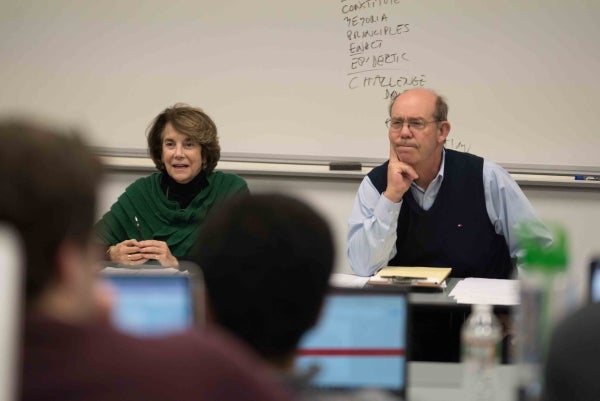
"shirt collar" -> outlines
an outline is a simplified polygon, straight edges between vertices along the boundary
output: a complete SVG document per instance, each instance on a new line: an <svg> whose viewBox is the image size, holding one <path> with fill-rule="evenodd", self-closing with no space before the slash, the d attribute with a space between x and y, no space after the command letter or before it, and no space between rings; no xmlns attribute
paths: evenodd
<svg viewBox="0 0 600 401"><path fill-rule="evenodd" d="M440 168L437 175L435 179L437 180L440 179L440 180L443 179L444 175L445 167L445 148L443 148L442 153L442 159L441 163Z"/></svg>
<svg viewBox="0 0 600 401"><path fill-rule="evenodd" d="M441 182L443 180L445 168L445 148L443 148L442 155L442 159L438 173L434 179L433 182L439 181ZM415 181L414 180L411 184L412 187L419 190L419 191L424 192L422 188L417 185Z"/></svg>

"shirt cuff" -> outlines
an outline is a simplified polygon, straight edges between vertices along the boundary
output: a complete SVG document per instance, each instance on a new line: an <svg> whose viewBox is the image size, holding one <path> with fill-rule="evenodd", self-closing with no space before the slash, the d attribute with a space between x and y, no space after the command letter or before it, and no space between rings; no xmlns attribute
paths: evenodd
<svg viewBox="0 0 600 401"><path fill-rule="evenodd" d="M385 224L389 226L395 221L397 221L402 203L402 201L395 203L390 200L382 194L380 197L378 202L375 207L374 211L374 215L376 219Z"/></svg>

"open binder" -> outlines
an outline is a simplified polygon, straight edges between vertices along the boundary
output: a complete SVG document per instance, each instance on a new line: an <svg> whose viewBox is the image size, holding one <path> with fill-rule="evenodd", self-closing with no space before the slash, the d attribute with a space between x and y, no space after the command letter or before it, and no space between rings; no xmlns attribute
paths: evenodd
<svg viewBox="0 0 600 401"><path fill-rule="evenodd" d="M444 284L445 280L450 274L452 269L448 267L430 267L408 266L386 266L369 279L368 284L375 285L381 285L404 286L418 288L428 288L432 289L441 288Z"/></svg>

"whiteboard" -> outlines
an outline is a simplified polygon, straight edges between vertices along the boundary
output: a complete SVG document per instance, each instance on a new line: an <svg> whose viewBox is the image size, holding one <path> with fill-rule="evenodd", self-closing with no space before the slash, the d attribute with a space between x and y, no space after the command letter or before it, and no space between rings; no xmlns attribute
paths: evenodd
<svg viewBox="0 0 600 401"><path fill-rule="evenodd" d="M77 126L88 132L90 145L122 149L145 149L145 129L157 113L179 101L203 108L217 123L223 152L330 158L386 158L388 150L385 122L392 93L420 85L435 89L449 100L451 129L447 147L467 151L504 163L563 166L600 166L597 107L600 96L600 1L522 0L345 0L171 1L113 0L90 2L20 0L0 3L0 110L2 114L33 113Z"/></svg>

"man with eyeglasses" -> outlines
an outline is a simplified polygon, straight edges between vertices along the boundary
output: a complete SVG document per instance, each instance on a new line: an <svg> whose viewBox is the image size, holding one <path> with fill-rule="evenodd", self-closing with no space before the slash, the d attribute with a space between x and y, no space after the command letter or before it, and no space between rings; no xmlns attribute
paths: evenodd
<svg viewBox="0 0 600 401"><path fill-rule="evenodd" d="M386 265L411 266L450 266L453 277L510 278L514 275L514 262L520 252L515 231L519 223L527 221L534 236L544 244L551 244L552 238L548 230L536 215L530 203L508 172L495 163L474 155L443 148L452 126L447 120L448 106L443 98L431 90L419 88L402 92L393 99L389 108L390 117L386 122L389 138L389 160L371 171L363 180L359 188L350 218L347 245L347 256L351 267L357 275L370 276ZM458 361L460 317L439 311L429 311L413 318L413 359Z"/></svg>
<svg viewBox="0 0 600 401"><path fill-rule="evenodd" d="M452 126L447 120L448 106L443 98L431 90L418 88L405 91L396 96L390 104L390 117L386 122L389 132L389 160L371 171L363 180L359 188L349 222L347 253L351 268L359 275L368 276L388 265L417 266L450 266L454 277L509 278L513 275L514 263L519 251L515 229L519 222L532 221L533 231L544 244L552 241L550 233L537 217L530 203L508 172L495 163L477 156L443 148Z"/></svg>

